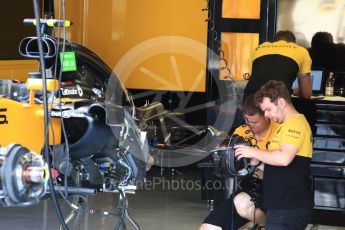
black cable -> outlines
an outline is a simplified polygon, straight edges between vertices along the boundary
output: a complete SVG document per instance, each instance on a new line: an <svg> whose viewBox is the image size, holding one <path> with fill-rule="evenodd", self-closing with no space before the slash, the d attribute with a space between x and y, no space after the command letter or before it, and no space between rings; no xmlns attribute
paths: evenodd
<svg viewBox="0 0 345 230"><path fill-rule="evenodd" d="M59 190L60 194L68 205L74 210L78 212L78 216L81 213L87 213L92 215L109 216L113 216L118 217L121 215L112 212L100 210L96 210L85 208L78 208L73 206L68 200L68 192L67 188L68 188L67 176L65 176L64 179L65 189L64 194ZM63 61L62 57L60 68L58 73L57 71L59 52L55 58L54 73L54 79L58 79L58 83L62 82L62 75ZM69 147L65 124L63 117L61 117L61 122L62 132L65 140L66 150L66 156L69 160ZM65 19L66 12L64 0L60 0L59 7L58 19L61 20L61 10L62 12L62 19L63 21L67 20ZM64 53L66 46L66 41L70 48L75 51L72 45L66 38L66 27L63 28L62 45L62 54ZM58 27L57 37L57 50L61 49L60 48L60 27ZM61 105L62 103L61 98L61 94L58 94L59 109L62 115L62 110ZM66 172L70 169L68 164ZM60 84L59 83L58 92L60 88ZM87 201L84 199L85 203ZM124 216L121 218L124 219ZM121 214L124 215L125 213Z"/></svg>
<svg viewBox="0 0 345 230"><path fill-rule="evenodd" d="M47 98L47 87L46 82L45 63L43 53L42 41L40 27L40 9L38 0L33 0L34 11L35 17L37 23L36 28L37 40L39 52L40 65L42 78L42 84L43 88L42 91L43 97L44 119L44 130L49 129L49 118ZM59 206L57 201L53 183L52 178L53 177L49 177L48 183L51 191L51 197L53 204L55 210L59 221L65 230L69 229L65 222ZM48 165L48 169L51 168L49 152L49 138L46 138L44 141L43 155Z"/></svg>
<svg viewBox="0 0 345 230"><path fill-rule="evenodd" d="M126 199L124 194L122 190L121 189L117 189L120 195L120 198L121 202L119 204L119 211L120 209L119 217L119 221L115 228L115 230L120 230L125 229L124 224L125 224L124 220L126 212Z"/></svg>
<svg viewBox="0 0 345 230"><path fill-rule="evenodd" d="M60 67L59 78L59 82L61 82L63 65L64 61L64 56L66 41L66 26L64 26L63 29L63 39L62 58ZM69 146L66 131L64 123L64 119L62 115L61 117L61 121L63 133L65 138L66 152L66 157L68 160L70 159L69 154ZM68 196L68 173L70 165L71 164L67 164L64 180L65 194L66 200ZM65 21L66 17L65 1L63 0L62 1L62 7L63 21ZM60 102L59 100L60 108L60 112L61 110L61 95L59 92L59 94ZM60 0L60 4L61 6L61 2Z"/></svg>
<svg viewBox="0 0 345 230"><path fill-rule="evenodd" d="M66 170L64 174L65 175L64 180L64 196L60 190L59 189L59 193L64 200L66 201L68 197L68 175L70 164L67 164L67 166ZM65 149L66 157L69 161L69 147L67 135L63 117L61 115L61 120L60 118L62 131L65 140L65 144L66 148ZM63 0L60 0L59 5L58 18L60 21L61 17L61 10L63 13L63 21L65 21L65 14L66 16L65 9L65 4ZM56 56L55 59L55 64L53 65L54 69L54 78L56 81L57 77L57 69L59 56L58 52ZM65 50L66 36L66 28L64 24L63 35L62 55L63 54ZM58 26L58 30L56 38L57 42L56 47L57 47L57 51L59 51L60 47L60 26ZM62 56L61 67L59 73L58 81L60 84L61 80L62 76L63 61L63 58ZM62 114L62 110L61 105L62 103L61 98L61 94L58 93L58 97L59 99L58 101L60 114ZM59 83L58 88L59 89L56 89L54 84L54 92L58 91L59 93L60 91L60 85ZM52 154L52 158L54 159L54 154ZM57 184L56 180L53 181ZM54 152L52 150L51 153L52 153ZM55 169L55 166L53 165L53 166ZM53 106L50 107L53 108Z"/></svg>
<svg viewBox="0 0 345 230"><path fill-rule="evenodd" d="M249 196L251 197L250 201L252 201L254 205L253 222L253 229L255 228L256 224L256 214L257 204L259 196L258 191L257 191L260 186L257 178L254 178L252 181L252 185L254 186L250 189L249 194L250 192Z"/></svg>
<svg viewBox="0 0 345 230"><path fill-rule="evenodd" d="M226 60L224 56L224 52L222 49L220 38L218 35L218 33L215 28L215 23L212 12L211 13L210 6L210 0L206 0L207 5L206 8L202 9L202 11L207 11L208 13L208 18L204 21L208 22L208 27L209 32L211 35L211 42L210 42L212 46L215 45L216 47L217 54L219 55L218 61L220 62L220 69L219 67L220 72L225 70L227 73L226 75L225 73L224 79L231 80L232 78L232 72L228 65L228 61ZM223 62L223 66L222 64Z"/></svg>
<svg viewBox="0 0 345 230"><path fill-rule="evenodd" d="M233 203L232 201L232 205L231 220L232 230L236 229L235 226L235 209L234 205L235 206L234 202ZM236 174L233 178L233 191L232 195L233 193L232 197L233 201L234 201L235 194L237 191L237 176Z"/></svg>

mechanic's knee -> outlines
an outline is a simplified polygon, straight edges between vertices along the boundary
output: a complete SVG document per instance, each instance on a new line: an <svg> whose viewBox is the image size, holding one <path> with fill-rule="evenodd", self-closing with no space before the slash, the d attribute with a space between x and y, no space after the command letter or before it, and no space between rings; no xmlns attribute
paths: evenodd
<svg viewBox="0 0 345 230"><path fill-rule="evenodd" d="M247 193L241 192L234 197L234 203L237 213L242 217L246 218L252 214L253 212L255 207L253 203L250 199L251 199L249 195Z"/></svg>

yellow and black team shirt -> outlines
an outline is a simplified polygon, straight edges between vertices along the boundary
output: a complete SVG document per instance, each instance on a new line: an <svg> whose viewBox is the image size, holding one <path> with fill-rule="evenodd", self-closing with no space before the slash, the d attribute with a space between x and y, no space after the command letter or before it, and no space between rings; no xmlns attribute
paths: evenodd
<svg viewBox="0 0 345 230"><path fill-rule="evenodd" d="M270 126L264 137L259 140L256 139L254 134L251 130L249 126L250 125L245 124L240 126L241 127L236 128L233 134L236 134L243 137L245 140L250 142L252 146L256 147L263 150L267 150L270 143L270 141L275 133L279 125L278 123L271 121L270 124Z"/></svg>
<svg viewBox="0 0 345 230"><path fill-rule="evenodd" d="M249 72L251 76L245 89L244 94L244 98L258 91L262 85L271 80L283 81L289 90L291 90L292 85L298 74L305 74L311 72L311 64L312 62L308 52L305 48L294 43L283 41L279 41L275 42L265 42L258 46L252 53L249 60Z"/></svg>
<svg viewBox="0 0 345 230"><path fill-rule="evenodd" d="M298 152L292 162L287 166L274 166L265 164L264 177L264 207L267 209L273 209L277 210L311 208L313 204L311 187L310 166L312 155L312 133L309 125L303 114L298 114L286 120L286 121L279 126L268 147L268 150L274 150L279 149L281 144L290 144L295 146L298 148Z"/></svg>

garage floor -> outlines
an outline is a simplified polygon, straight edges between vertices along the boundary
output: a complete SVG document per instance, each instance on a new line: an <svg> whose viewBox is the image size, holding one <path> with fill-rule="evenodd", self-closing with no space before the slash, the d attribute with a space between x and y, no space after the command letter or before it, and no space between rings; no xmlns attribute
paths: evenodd
<svg viewBox="0 0 345 230"><path fill-rule="evenodd" d="M130 214L143 230L173 230L177 229L186 230L198 229L203 219L208 213L206 202L201 200L200 191L200 187L201 179L198 173L186 171L182 171L182 175L175 175L175 182L172 182L171 175L162 178L157 170L153 170L148 177L148 183L137 191L135 195L129 195ZM55 213L49 200L46 200L37 205L28 207L12 208L0 208L0 230L5 229L28 230L43 230L58 229L59 225ZM117 218L113 216L104 216L88 214L83 213L78 224L81 230L105 230L114 229L117 222ZM118 194L98 194L97 196L89 197L89 208L95 210L100 210L112 212L116 212L118 204ZM318 230L336 230L345 229L341 227L319 226ZM66 217L69 210L64 203L62 204L62 211ZM73 219L70 225L70 229L78 229L78 226L73 224ZM127 221L127 229L134 229Z"/></svg>

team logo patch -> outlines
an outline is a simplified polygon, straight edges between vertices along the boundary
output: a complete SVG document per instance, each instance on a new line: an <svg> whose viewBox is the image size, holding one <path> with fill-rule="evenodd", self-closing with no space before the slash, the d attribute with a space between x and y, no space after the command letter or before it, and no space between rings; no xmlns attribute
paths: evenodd
<svg viewBox="0 0 345 230"><path fill-rule="evenodd" d="M300 135L301 134L300 131L295 130L291 129L289 129L288 132Z"/></svg>

